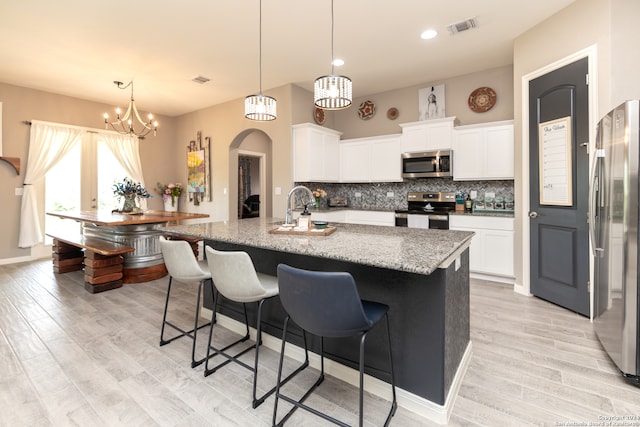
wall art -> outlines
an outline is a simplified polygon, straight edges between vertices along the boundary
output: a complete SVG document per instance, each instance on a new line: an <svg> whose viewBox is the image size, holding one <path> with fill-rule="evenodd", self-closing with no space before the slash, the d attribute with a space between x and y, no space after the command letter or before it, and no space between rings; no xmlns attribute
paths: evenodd
<svg viewBox="0 0 640 427"><path fill-rule="evenodd" d="M445 118L445 84L433 86L425 88L419 89L418 94L419 104L418 108L419 114L419 121L441 118Z"/></svg>
<svg viewBox="0 0 640 427"><path fill-rule="evenodd" d="M192 140L187 147L187 158L188 180L187 190L189 201L192 201L195 205L199 205L203 201L211 201L210 164L210 137L205 137L203 143L201 133L202 132L198 131L196 140Z"/></svg>

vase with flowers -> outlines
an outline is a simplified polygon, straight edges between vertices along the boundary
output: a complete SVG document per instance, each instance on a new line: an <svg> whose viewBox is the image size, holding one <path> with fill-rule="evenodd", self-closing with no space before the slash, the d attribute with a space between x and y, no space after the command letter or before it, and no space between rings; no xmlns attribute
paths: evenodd
<svg viewBox="0 0 640 427"><path fill-rule="evenodd" d="M325 190L319 188L315 190L314 189L313 194L315 198L315 209L320 209L320 205L321 199L327 196L327 194Z"/></svg>
<svg viewBox="0 0 640 427"><path fill-rule="evenodd" d="M165 211L169 211L173 212L178 211L178 205L179 199L183 191L183 186L179 183L174 183L162 184L158 182L156 187L156 191L162 196L164 203L164 207Z"/></svg>
<svg viewBox="0 0 640 427"><path fill-rule="evenodd" d="M113 192L117 199L123 203L120 212L127 213L134 213L141 212L141 210L137 205L137 201L141 198L149 198L151 195L140 182L135 182L130 178L126 177L120 182L113 183Z"/></svg>

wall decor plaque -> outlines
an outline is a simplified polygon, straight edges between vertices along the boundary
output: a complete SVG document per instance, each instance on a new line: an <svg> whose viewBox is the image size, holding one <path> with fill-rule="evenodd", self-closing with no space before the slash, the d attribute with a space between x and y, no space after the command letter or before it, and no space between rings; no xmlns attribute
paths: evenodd
<svg viewBox="0 0 640 427"><path fill-rule="evenodd" d="M469 107L472 111L480 113L485 112L491 109L495 104L497 97L496 93L492 88L486 87L481 87L476 89L469 95L468 102Z"/></svg>
<svg viewBox="0 0 640 427"><path fill-rule="evenodd" d="M323 125L325 122L325 113L324 109L317 107L315 107L314 112L314 118L315 122L319 125Z"/></svg>
<svg viewBox="0 0 640 427"><path fill-rule="evenodd" d="M372 118L375 114L376 112L376 108L375 104L371 101L370 100L366 100L361 103L358 109L358 114L361 120L368 120Z"/></svg>

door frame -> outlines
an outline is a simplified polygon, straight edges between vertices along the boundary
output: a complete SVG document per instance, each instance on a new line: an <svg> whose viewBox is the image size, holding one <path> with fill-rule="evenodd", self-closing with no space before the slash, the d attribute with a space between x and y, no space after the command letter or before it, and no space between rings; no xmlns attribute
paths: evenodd
<svg viewBox="0 0 640 427"><path fill-rule="evenodd" d="M259 163L260 187L261 201L260 216L266 216L265 211L267 207L266 204L266 155L265 153L242 150L238 149L237 154L238 160L240 156L244 156L255 157L259 158ZM238 181L238 187L240 184ZM235 191L238 191L237 187Z"/></svg>
<svg viewBox="0 0 640 427"><path fill-rule="evenodd" d="M597 45L593 45L522 76L522 94L521 139L522 143L521 158L521 204L522 208L519 213L519 218L522 224L522 279L520 284L516 283L514 287L514 291L531 297L530 282L531 267L530 258L530 226L529 217L530 205L529 201L530 195L529 140L529 82L541 76L584 58L588 58L589 80L588 90L589 96L589 164L591 168L595 144L597 118L598 114L597 107L598 82L597 65ZM590 312L593 316L593 294L592 290L594 266L590 255L589 271ZM589 239L589 250L591 255L591 243Z"/></svg>

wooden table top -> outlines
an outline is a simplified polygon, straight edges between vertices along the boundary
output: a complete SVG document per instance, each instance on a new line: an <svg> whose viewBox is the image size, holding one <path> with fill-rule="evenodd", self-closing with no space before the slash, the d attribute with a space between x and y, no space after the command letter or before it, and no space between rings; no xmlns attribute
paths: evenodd
<svg viewBox="0 0 640 427"><path fill-rule="evenodd" d="M209 214L204 214L180 212L170 212L149 210L151 211L145 211L141 214L127 214L108 211L80 211L58 212L57 211L47 212L48 215L84 222L87 222L102 226L114 226L144 224L163 223L193 219L208 218Z"/></svg>

